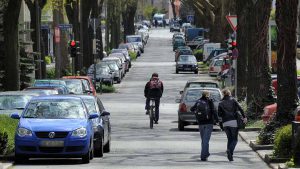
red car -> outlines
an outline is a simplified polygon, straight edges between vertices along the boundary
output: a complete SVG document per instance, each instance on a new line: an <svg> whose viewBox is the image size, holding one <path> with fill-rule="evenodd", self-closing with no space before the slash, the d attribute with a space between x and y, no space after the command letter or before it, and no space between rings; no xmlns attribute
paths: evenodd
<svg viewBox="0 0 300 169"><path fill-rule="evenodd" d="M97 96L96 90L90 77L86 76L63 76L63 78L68 79L77 79L84 80L84 84L86 84L89 88L89 89L94 96Z"/></svg>

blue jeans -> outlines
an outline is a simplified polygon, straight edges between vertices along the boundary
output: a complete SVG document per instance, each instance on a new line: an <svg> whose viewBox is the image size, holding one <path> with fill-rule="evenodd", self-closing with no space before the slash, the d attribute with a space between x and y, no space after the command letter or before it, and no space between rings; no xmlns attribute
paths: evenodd
<svg viewBox="0 0 300 169"><path fill-rule="evenodd" d="M232 156L233 154L233 153L238 141L238 128L236 127L224 127L224 130L227 136L228 141L227 144L227 152L228 150L231 154Z"/></svg>
<svg viewBox="0 0 300 169"><path fill-rule="evenodd" d="M210 155L209 150L209 143L211 135L213 128L213 124L207 124L203 125L199 125L199 129L201 138L201 154L200 158L202 159L206 159Z"/></svg>
<svg viewBox="0 0 300 169"><path fill-rule="evenodd" d="M160 98L156 98L155 101L155 114L156 118L155 121L158 121L159 119L159 112ZM150 98L147 98L146 100L146 104L145 108L146 110L150 110Z"/></svg>

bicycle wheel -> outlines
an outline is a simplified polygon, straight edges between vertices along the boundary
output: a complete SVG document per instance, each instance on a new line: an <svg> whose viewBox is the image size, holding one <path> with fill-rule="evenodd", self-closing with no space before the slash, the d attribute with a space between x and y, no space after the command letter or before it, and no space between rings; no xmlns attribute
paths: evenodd
<svg viewBox="0 0 300 169"><path fill-rule="evenodd" d="M153 107L151 107L149 115L150 119L150 129L153 129L153 121L154 123L153 114Z"/></svg>

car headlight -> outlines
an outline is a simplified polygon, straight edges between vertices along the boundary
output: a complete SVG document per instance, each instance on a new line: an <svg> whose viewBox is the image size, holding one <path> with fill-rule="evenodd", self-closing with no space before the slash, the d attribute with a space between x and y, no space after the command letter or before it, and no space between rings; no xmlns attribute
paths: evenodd
<svg viewBox="0 0 300 169"><path fill-rule="evenodd" d="M82 128L84 127L80 128L79 128L75 130L72 132L72 136L79 137L85 137L87 135L87 131L86 128Z"/></svg>
<svg viewBox="0 0 300 169"><path fill-rule="evenodd" d="M18 128L17 132L18 136L23 137L28 136L32 136L32 131L29 130L25 128Z"/></svg>

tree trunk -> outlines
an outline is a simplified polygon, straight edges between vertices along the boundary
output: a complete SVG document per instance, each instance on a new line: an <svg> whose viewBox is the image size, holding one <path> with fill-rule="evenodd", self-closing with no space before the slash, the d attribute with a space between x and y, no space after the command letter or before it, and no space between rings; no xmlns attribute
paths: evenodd
<svg viewBox="0 0 300 169"><path fill-rule="evenodd" d="M271 82L270 71L268 65L268 26L272 2L272 0L265 0L263 1L257 1L256 4L251 4L249 9L250 13L249 14L251 19L248 19L249 24L248 49L248 77L247 95L248 109L248 115L250 119L255 119L260 118L264 107L268 104L274 101L273 100L271 89Z"/></svg>
<svg viewBox="0 0 300 169"><path fill-rule="evenodd" d="M275 120L280 121L281 125L290 124L290 122L294 120L293 112L297 105L298 100L297 91L296 56L296 44L297 38L296 34L297 22L297 13L298 1L294 0L276 0L276 22L278 30L278 38L277 42L278 44L277 67L278 82L277 103L277 112Z"/></svg>
<svg viewBox="0 0 300 169"><path fill-rule="evenodd" d="M238 0L236 0L236 6L238 27L237 32L237 46L239 53L239 57L237 60L237 97L240 101L245 99L247 90L247 68L248 60L247 62L248 56L248 19L251 19L248 17L249 11L249 7L248 6L250 1Z"/></svg>
<svg viewBox="0 0 300 169"><path fill-rule="evenodd" d="M170 0L171 5L172 7L173 17L176 18L176 16L175 3L174 5L175 0Z"/></svg>
<svg viewBox="0 0 300 169"><path fill-rule="evenodd" d="M20 0L9 0L8 5L4 14L4 30L5 52L5 82L4 87L5 85L5 90L19 90L20 88L20 81L19 62L20 64L19 57L18 26L18 22L20 11L22 1Z"/></svg>
<svg viewBox="0 0 300 169"><path fill-rule="evenodd" d="M89 23L91 8L92 10L91 0L81 0L82 9L81 13L82 12L82 33L81 41L83 49L82 48L83 67L87 69L90 65L91 64L91 60L93 60L93 56L89 49L91 44L90 45L89 30Z"/></svg>

